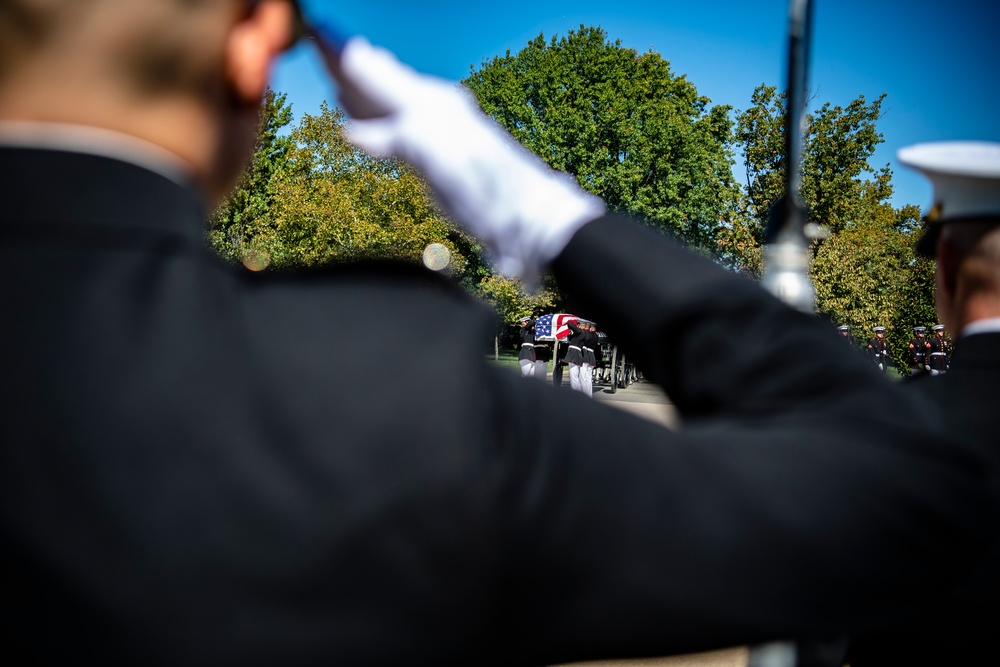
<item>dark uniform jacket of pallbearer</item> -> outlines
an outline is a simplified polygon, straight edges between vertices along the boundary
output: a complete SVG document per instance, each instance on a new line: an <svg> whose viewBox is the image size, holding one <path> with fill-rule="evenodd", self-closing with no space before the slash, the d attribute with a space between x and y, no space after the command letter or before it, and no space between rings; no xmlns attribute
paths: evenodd
<svg viewBox="0 0 1000 667"><path fill-rule="evenodd" d="M855 635L866 623L901 612L968 565L995 523L979 453L948 438L918 401L886 381L816 321L785 307L757 286L633 223L609 215L581 228L553 264L554 273L568 297L581 296L607 331L674 400L685 426L673 431L542 383L528 383L483 358L495 321L461 291L425 271L375 263L298 276L256 274L221 264L204 246L204 209L194 191L147 170L108 158L52 151L0 148L0 306L0 360L4 434L0 447L0 535L5 575L0 632L7 652L38 663L124 665L507 665L665 654L786 637ZM731 331L755 331L753 347ZM399 320L416 324L400 337ZM597 277L593 266L616 266Z"/></svg>
<svg viewBox="0 0 1000 667"><path fill-rule="evenodd" d="M526 360L534 362L536 360L534 342L534 333L533 322L528 325L520 328L519 335L520 344L518 360Z"/></svg>
<svg viewBox="0 0 1000 667"><path fill-rule="evenodd" d="M891 665L973 665L990 663L988 656L996 650L997 630L1000 626L1000 543L994 541L992 547L980 560L980 564L965 573L957 586L946 597L928 593L925 607L905 623L895 624L857 639L849 655L852 667ZM997 389L1000 385L1000 333L984 333L958 339L949 372L939 377L928 376L906 385L910 391L949 423L953 432L990 449L1000 460L1000 438L997 421Z"/></svg>
<svg viewBox="0 0 1000 667"><path fill-rule="evenodd" d="M875 337L869 341L868 346L869 355L874 364L883 366L888 362L887 349L887 339Z"/></svg>
<svg viewBox="0 0 1000 667"><path fill-rule="evenodd" d="M597 364L595 349L598 345L598 338L595 332L587 331L584 333L586 334L581 346L583 355L583 363L588 364L593 367Z"/></svg>
<svg viewBox="0 0 1000 667"><path fill-rule="evenodd" d="M930 342L925 338L914 337L909 344L911 368L920 370L924 370L927 363L927 355L930 350Z"/></svg>
<svg viewBox="0 0 1000 667"><path fill-rule="evenodd" d="M929 342L930 346L927 353L927 359L930 370L939 371L945 371L948 367L948 357L949 345L946 339L933 336Z"/></svg>
<svg viewBox="0 0 1000 667"><path fill-rule="evenodd" d="M587 336L587 332L582 329L574 322L569 322L567 325L572 334L569 338L565 358L566 363L580 365L584 363L583 346Z"/></svg>
<svg viewBox="0 0 1000 667"><path fill-rule="evenodd" d="M551 349L548 343L539 341L534 344L534 349L535 361L547 362L551 360Z"/></svg>

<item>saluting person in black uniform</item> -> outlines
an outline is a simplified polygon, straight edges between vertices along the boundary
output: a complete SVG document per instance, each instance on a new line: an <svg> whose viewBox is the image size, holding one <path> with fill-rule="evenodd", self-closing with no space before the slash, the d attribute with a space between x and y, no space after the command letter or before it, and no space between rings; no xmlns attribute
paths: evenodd
<svg viewBox="0 0 1000 667"><path fill-rule="evenodd" d="M949 364L950 343L944 336L945 327L941 324L937 324L933 328L934 333L929 342L927 362L929 372L933 376L939 375L947 371Z"/></svg>
<svg viewBox="0 0 1000 667"><path fill-rule="evenodd" d="M888 348L888 344L885 338L886 327L877 325L874 329L875 336L869 341L868 346L869 355L874 364L884 373L887 371L889 353Z"/></svg>
<svg viewBox="0 0 1000 667"><path fill-rule="evenodd" d="M579 298L689 418L678 431L516 377L485 362L481 345L495 330L494 318L458 287L423 268L371 261L308 275L250 274L207 253L203 224L252 152L269 71L294 34L293 5L283 0L193 2L5 0L0 6L0 298L5 318L0 333L4 437L0 443L0 529L6 578L0 604L2 645L41 664L71 664L83 654L100 664L467 665L485 657L490 664L556 664L573 660L655 655L792 636L842 634L909 609L914 584L933 589L975 556L991 522L989 480L973 450L950 438L918 402L872 373L819 322L792 310L752 283L616 214L498 130L454 84L421 75L357 37L332 56L352 141L371 152L408 159L419 169L449 215L484 242L505 272L532 277L549 267L570 299ZM762 333L751 347L730 335L735 329ZM363 318L365 336L342 323Z"/></svg>
<svg viewBox="0 0 1000 667"><path fill-rule="evenodd" d="M926 328L922 326L913 327L914 337L910 342L908 347L909 351L911 368L911 376L916 376L926 373L929 369L927 362L927 355L930 349L930 344L926 339L925 334Z"/></svg>
<svg viewBox="0 0 1000 667"><path fill-rule="evenodd" d="M529 317L524 317L519 320L520 328L518 336L520 342L518 358L522 377L533 377L536 358L535 354L534 321Z"/></svg>

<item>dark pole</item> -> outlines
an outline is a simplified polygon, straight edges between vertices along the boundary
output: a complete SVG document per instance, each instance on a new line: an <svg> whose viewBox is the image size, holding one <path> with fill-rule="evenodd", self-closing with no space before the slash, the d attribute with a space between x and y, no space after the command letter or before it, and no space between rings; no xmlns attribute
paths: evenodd
<svg viewBox="0 0 1000 667"><path fill-rule="evenodd" d="M789 14L789 42L786 102L786 114L784 126L785 152L785 196L771 208L765 236L763 286L776 296L795 308L805 312L814 312L814 295L808 272L808 241L806 233L807 214L801 195L801 164L806 121L806 101L812 15L812 4L810 0L791 0Z"/></svg>
<svg viewBox="0 0 1000 667"><path fill-rule="evenodd" d="M765 237L763 286L788 305L807 313L814 313L814 294L808 272L808 241L806 231L807 215L801 193L801 164L806 123L805 113L812 14L811 0L790 0L788 71L785 125L785 196L771 208ZM780 641L753 647L749 650L748 667L794 667L799 663L797 644Z"/></svg>

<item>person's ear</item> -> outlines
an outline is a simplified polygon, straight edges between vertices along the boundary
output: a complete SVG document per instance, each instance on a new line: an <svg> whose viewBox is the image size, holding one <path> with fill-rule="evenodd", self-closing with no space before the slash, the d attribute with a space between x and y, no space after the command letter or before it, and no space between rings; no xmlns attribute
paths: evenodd
<svg viewBox="0 0 1000 667"><path fill-rule="evenodd" d="M263 0L234 24L230 31L225 47L226 75L230 86L237 99L248 104L256 104L263 96L268 84L272 64L287 46L293 29L293 10L288 0Z"/></svg>

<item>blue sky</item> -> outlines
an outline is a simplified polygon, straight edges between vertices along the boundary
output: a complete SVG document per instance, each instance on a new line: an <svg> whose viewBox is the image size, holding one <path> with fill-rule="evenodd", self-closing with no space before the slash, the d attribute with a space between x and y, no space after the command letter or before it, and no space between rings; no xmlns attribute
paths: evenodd
<svg viewBox="0 0 1000 667"><path fill-rule="evenodd" d="M611 38L642 51L653 49L670 61L675 73L683 74L716 104L745 108L755 87L762 82L783 87L788 0L718 0L711 2L592 0L483 3L378 1L345 3L309 0L302 3L337 23L345 32L364 34L420 70L455 80L468 75L470 67L510 49L514 53L539 34L562 34L583 24L602 26ZM827 101L842 105L863 94L870 100L884 92L888 94L879 128L886 138L873 160L875 167L891 162L896 190L893 203L929 206L932 192L924 180L895 162L897 149L916 142L961 139L1000 140L1000 3L995 0L946 1L914 0L817 0L815 10L810 84L816 95L814 106ZM305 47L289 53L276 68L272 86L287 93L295 114L318 112L321 100L335 101L335 93L315 54Z"/></svg>

